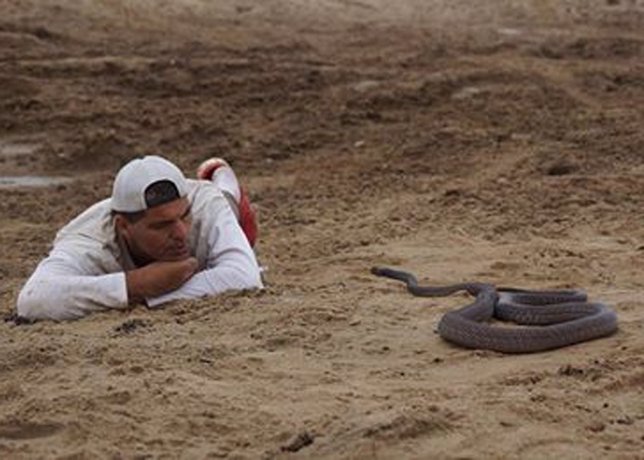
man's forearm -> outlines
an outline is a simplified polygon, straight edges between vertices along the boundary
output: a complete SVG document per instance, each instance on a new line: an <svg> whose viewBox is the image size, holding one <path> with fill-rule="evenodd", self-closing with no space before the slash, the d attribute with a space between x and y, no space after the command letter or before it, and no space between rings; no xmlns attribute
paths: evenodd
<svg viewBox="0 0 644 460"><path fill-rule="evenodd" d="M128 307L125 276L123 272L103 274L94 266L81 264L74 254L54 250L49 256L40 263L19 294L17 305L18 315L32 319L51 319L58 320L79 318L92 312L115 308L124 308Z"/></svg>
<svg viewBox="0 0 644 460"><path fill-rule="evenodd" d="M232 264L226 265L222 265L209 269L204 270L196 274L178 289L163 295L146 299L148 306L155 307L167 302L175 300L198 298L215 295L230 290L237 290L263 288L259 267L253 263L247 265L238 265Z"/></svg>
<svg viewBox="0 0 644 460"><path fill-rule="evenodd" d="M126 308L128 304L124 272L97 276L71 276L49 275L37 270L32 276L19 294L17 305L18 314L23 317L31 319L44 319L63 320L80 318L92 312L113 308Z"/></svg>
<svg viewBox="0 0 644 460"><path fill-rule="evenodd" d="M125 276L128 296L130 304L142 302L145 298L156 297L175 290L184 284L197 270L198 264L195 258L191 257L185 260L168 262L155 262L140 268L126 272Z"/></svg>

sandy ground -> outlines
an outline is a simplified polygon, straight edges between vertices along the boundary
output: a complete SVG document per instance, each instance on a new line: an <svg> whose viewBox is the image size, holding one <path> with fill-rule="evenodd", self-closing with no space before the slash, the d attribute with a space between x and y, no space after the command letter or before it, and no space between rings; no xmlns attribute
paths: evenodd
<svg viewBox="0 0 644 460"><path fill-rule="evenodd" d="M212 299L174 304L157 311L109 312L71 323L0 324L0 458L148 458L319 459L644 458L644 225L644 1L536 1L233 0L0 0L0 175L5 176L48 175L70 180L41 188L11 187L0 179L0 315L10 317L19 288L48 249L57 229L92 202L109 195L113 174L129 157L161 152L189 172L212 154L228 158L249 190L261 216L259 255L267 270L267 289L260 293L232 293ZM619 315L619 332L609 337L546 353L511 355L459 348L441 340L434 331L442 314L469 301L465 295L436 299L413 298L398 283L370 276L371 265L389 265L413 271L428 284L473 280L533 288L577 287L612 306Z"/></svg>

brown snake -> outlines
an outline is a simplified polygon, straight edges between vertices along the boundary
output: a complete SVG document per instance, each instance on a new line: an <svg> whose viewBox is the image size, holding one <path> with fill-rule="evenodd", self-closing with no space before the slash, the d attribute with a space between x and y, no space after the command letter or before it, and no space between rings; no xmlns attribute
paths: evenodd
<svg viewBox="0 0 644 460"><path fill-rule="evenodd" d="M370 271L376 275L390 278L405 282L409 292L416 296L436 297L449 295L458 291L465 291L476 297L473 303L445 314L438 323L438 333L445 340L467 348L487 349L508 353L525 353L542 351L562 347L608 335L617 330L617 317L614 311L602 303L588 301L584 291L570 290L538 291L501 287L483 283L463 283L444 286L419 286L415 276L407 272L381 267L375 267ZM522 327L501 327L488 323L493 318L512 321Z"/></svg>

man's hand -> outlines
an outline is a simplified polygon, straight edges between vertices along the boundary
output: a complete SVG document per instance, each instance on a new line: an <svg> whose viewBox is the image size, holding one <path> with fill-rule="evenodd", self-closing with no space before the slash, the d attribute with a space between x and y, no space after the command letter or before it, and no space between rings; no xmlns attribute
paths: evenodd
<svg viewBox="0 0 644 460"><path fill-rule="evenodd" d="M126 280L129 303L137 303L142 301L146 298L155 297L179 288L189 279L194 275L198 267L197 258L191 257L181 261L163 262L153 262L141 268L126 272Z"/></svg>

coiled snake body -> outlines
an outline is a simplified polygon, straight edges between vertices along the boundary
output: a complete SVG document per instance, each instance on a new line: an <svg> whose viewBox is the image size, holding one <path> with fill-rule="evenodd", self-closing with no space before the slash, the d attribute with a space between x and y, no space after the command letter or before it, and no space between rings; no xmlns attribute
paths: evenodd
<svg viewBox="0 0 644 460"><path fill-rule="evenodd" d="M438 323L438 333L444 339L464 347L493 350L508 353L527 353L557 348L608 335L617 330L617 315L603 303L588 302L585 292L574 290L537 291L502 287L498 288L491 284L479 283L464 283L445 286L419 286L416 278L412 273L381 267L374 267L371 271L376 275L403 281L412 295L432 297L446 296L459 291L465 291L476 297L473 303L445 314ZM493 318L512 321L523 327L505 327L492 325L488 321Z"/></svg>

